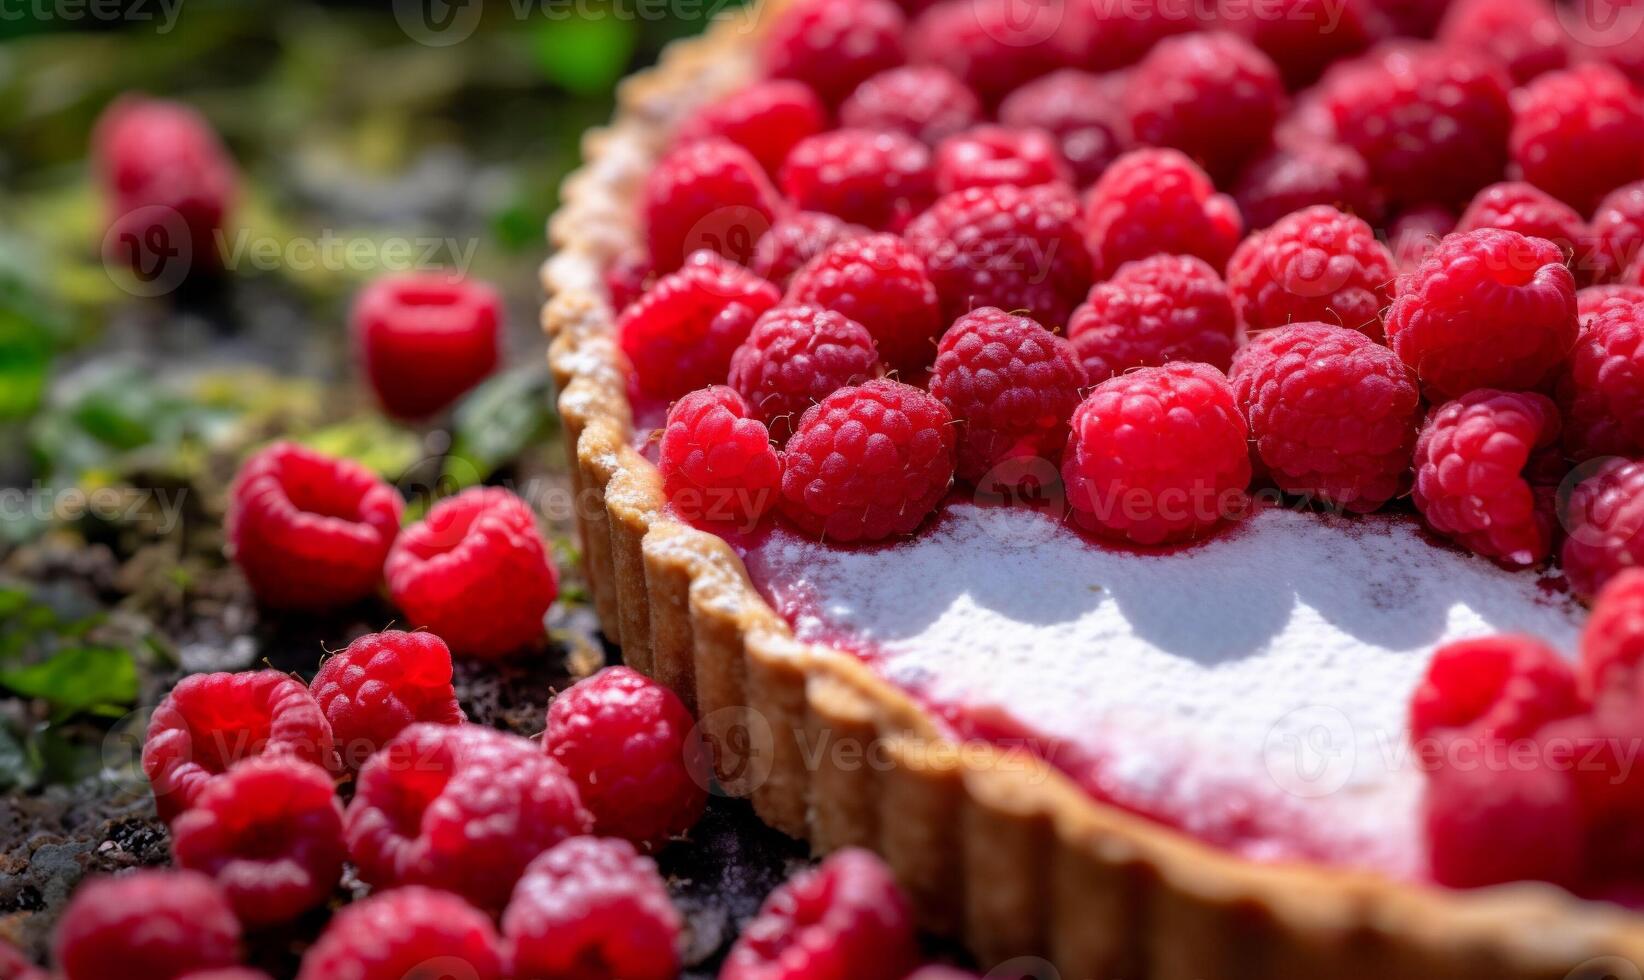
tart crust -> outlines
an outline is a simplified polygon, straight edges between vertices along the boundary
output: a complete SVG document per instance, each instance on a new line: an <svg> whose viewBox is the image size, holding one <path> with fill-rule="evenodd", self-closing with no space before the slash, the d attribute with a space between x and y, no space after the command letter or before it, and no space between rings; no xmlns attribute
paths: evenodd
<svg viewBox="0 0 1644 980"><path fill-rule="evenodd" d="M657 469L633 445L633 420L602 272L609 259L637 242L638 189L675 125L697 106L753 77L755 38L785 0L765 4L723 14L703 36L671 44L657 67L624 82L614 123L585 135L583 167L567 179L549 234L556 251L542 270L548 300L543 316L571 462L584 565L600 623L631 665L675 690L699 716L725 791L749 798L763 821L824 851L857 844L882 854L912 895L925 927L963 940L986 967L1018 957L1038 957L1015 972L1077 980L1120 978L1426 977L1491 978L1637 977L1644 960L1644 917L1609 905L1581 902L1556 887L1528 882L1459 894L1340 869L1250 862L1098 801L1025 753L950 741L913 701L848 654L798 642L755 590L738 558L723 541L668 516Z"/></svg>

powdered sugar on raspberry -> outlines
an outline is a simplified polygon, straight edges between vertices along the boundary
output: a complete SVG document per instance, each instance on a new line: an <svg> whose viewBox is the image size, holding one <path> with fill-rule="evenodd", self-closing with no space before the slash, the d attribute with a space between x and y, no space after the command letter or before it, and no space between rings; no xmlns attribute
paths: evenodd
<svg viewBox="0 0 1644 980"><path fill-rule="evenodd" d="M816 543L781 527L750 545L745 561L755 581L803 639L856 650L894 683L915 693L964 735L1025 734L1096 794L1250 858L1324 861L1414 878L1425 865L1418 807L1422 778L1407 747L1405 709L1434 649L1452 640L1504 631L1524 631L1572 652L1582 617L1578 606L1532 574L1511 574L1470 555L1431 543L1414 519L1395 515L1347 519L1268 509L1199 546L1168 553L1145 553L1094 544L1035 511L954 501L922 535L897 545L855 549Z"/></svg>

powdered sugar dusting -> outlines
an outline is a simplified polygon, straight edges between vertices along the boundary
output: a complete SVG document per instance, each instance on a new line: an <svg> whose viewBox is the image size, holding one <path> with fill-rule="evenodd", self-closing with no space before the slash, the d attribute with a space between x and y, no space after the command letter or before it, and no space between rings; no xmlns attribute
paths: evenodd
<svg viewBox="0 0 1644 980"><path fill-rule="evenodd" d="M1097 795L1253 857L1334 861L1415 878L1424 866L1417 816L1421 780L1405 749L1405 708L1434 648L1454 639L1502 631L1527 631L1571 650L1583 616L1578 607L1528 573L1509 573L1475 557L1432 545L1408 516L1345 519L1270 509L1198 547L1163 555L1102 548L1032 511L953 502L935 524L907 543L864 550L822 545L780 528L751 546L746 560L755 581L803 639L855 649L894 682L918 694L963 732L985 737L1027 736Z"/></svg>

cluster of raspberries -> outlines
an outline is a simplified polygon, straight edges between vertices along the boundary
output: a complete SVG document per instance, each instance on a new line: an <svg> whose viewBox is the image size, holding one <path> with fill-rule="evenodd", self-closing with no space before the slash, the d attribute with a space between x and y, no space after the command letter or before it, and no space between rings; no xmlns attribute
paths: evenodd
<svg viewBox="0 0 1644 980"><path fill-rule="evenodd" d="M611 267L618 336L641 397L669 409L658 461L674 511L691 522L747 529L774 516L808 534L841 542L873 541L914 532L959 483L987 494L1059 471L1069 518L1096 535L1155 546L1197 538L1250 508L1253 488L1363 514L1409 499L1434 530L1505 566L1533 566L1558 554L1583 597L1644 554L1644 508L1629 495L1644 474L1644 290L1644 96L1626 71L1566 38L1548 0L1466 0L1412 38L1368 0L1318 43L1320 25L1226 15L1217 23L1133 21L1076 3L1058 31L1012 15L1007 0L942 0L905 11L890 0L862 0L845 15L823 0L801 0L762 40L763 77L689 118L646 182L641 203L644 246Z"/></svg>

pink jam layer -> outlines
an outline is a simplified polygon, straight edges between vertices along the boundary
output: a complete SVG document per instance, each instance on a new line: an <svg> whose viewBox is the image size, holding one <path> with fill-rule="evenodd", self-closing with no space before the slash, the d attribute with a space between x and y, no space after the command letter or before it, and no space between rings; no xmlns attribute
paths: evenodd
<svg viewBox="0 0 1644 980"><path fill-rule="evenodd" d="M956 497L914 539L870 548L817 543L780 524L736 543L756 585L802 639L850 651L921 702L960 736L1027 748L1051 760L1093 795L1252 859L1337 864L1418 880L1427 866L1417 814L1423 779L1407 749L1405 707L1434 649L1453 639L1522 630L1573 651L1583 614L1554 575L1510 571L1433 542L1412 516L1335 517L1270 508L1204 542L1170 553L1146 553L1099 544L1030 509L979 505Z"/></svg>

